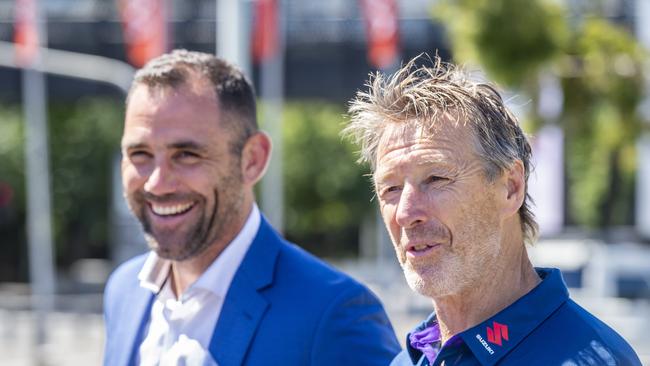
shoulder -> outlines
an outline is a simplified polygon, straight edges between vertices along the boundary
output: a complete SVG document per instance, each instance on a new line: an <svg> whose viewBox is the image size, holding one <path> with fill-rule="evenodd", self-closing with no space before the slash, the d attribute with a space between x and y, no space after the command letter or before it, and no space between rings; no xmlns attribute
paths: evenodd
<svg viewBox="0 0 650 366"><path fill-rule="evenodd" d="M632 366L641 365L640 360L630 345L616 331L572 300L568 299L562 306L546 320L542 324L535 332L536 337L531 337L531 342L535 339L540 342L541 349L554 349L566 364L582 364L587 361L586 357L597 360L602 364L630 365Z"/></svg>
<svg viewBox="0 0 650 366"><path fill-rule="evenodd" d="M615 360L620 364L625 365L639 365L641 364L635 352L626 340L613 329L595 316L572 300L570 298L561 309L568 313L571 317L565 325L579 339L583 337L589 340L589 344L586 348L591 350L600 356L605 361L609 361L608 357Z"/></svg>
<svg viewBox="0 0 650 366"><path fill-rule="evenodd" d="M263 218L258 232L240 266L232 284L238 284L240 280L246 279L245 283L253 283L257 286L266 286L265 294L271 296L271 300L282 302L282 299L293 299L308 294L300 300L311 304L314 309L320 308L342 292L356 290L362 292L370 292L357 281L325 262L285 239Z"/></svg>
<svg viewBox="0 0 650 366"><path fill-rule="evenodd" d="M348 275L335 268L330 264L316 257L294 244L285 241L281 247L278 258L276 276L276 280L280 281L291 280L292 283L308 285L312 290L319 290L321 296L340 296L344 292L370 292L367 288Z"/></svg>
<svg viewBox="0 0 650 366"><path fill-rule="evenodd" d="M276 274L277 286L282 287L286 285L292 289L293 295L285 292L284 297L293 303L300 298L300 316L313 320L312 360L314 365L337 364L351 364L386 365L399 352L400 348L389 320L379 299L365 286L337 269L290 243L284 244L278 259L278 270Z"/></svg>
<svg viewBox="0 0 650 366"><path fill-rule="evenodd" d="M367 287L320 259L284 239L263 220L262 225L242 264L239 268L229 292L253 284L258 288L259 293L269 305L262 323L257 331L259 352L252 352L257 354L269 351L268 344L274 352L282 352L277 359L300 358L298 364L323 365L353 365L357 364L387 366L399 351L399 345L384 309L379 300ZM288 330L283 337L277 338L278 329Z"/></svg>
<svg viewBox="0 0 650 366"><path fill-rule="evenodd" d="M148 253L146 253L130 259L118 266L110 275L106 285L106 291L108 291L114 287L138 282L137 276L143 265L147 257Z"/></svg>
<svg viewBox="0 0 650 366"><path fill-rule="evenodd" d="M139 286L139 282L137 277L147 257L148 253L146 253L133 258L132 258L121 264L112 272L107 281L104 291L104 308L106 312L110 311L112 304L119 300L120 294L127 294Z"/></svg>

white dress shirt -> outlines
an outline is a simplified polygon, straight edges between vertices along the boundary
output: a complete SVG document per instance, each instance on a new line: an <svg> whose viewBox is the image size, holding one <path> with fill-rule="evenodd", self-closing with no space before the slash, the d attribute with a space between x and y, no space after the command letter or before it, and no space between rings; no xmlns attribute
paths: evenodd
<svg viewBox="0 0 650 366"><path fill-rule="evenodd" d="M209 352L209 344L226 295L235 274L259 229L261 217L258 206L254 205L241 231L197 280L177 299L168 280L171 267L171 261L159 257L151 251L138 277L141 287L148 289L157 294L151 309L150 319L145 338L139 349L139 364L144 366L167 365L209 366L216 365Z"/></svg>

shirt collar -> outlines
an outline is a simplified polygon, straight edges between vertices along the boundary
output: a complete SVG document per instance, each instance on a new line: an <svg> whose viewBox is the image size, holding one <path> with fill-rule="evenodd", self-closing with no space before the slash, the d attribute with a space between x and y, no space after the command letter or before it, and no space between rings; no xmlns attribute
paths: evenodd
<svg viewBox="0 0 650 366"><path fill-rule="evenodd" d="M199 288L211 291L217 295L224 298L234 275L258 232L261 221L261 215L258 207L254 202L251 211L243 227L237 235L226 247L214 261L188 290ZM160 258L153 250L148 256L138 276L140 282L140 286L149 290L156 294L160 292L167 279L171 266L171 261L166 259Z"/></svg>
<svg viewBox="0 0 650 366"><path fill-rule="evenodd" d="M210 291L223 298L224 298L228 290L233 277L258 232L261 221L261 215L256 204L253 204L253 208L240 232L198 279L190 288L198 288Z"/></svg>
<svg viewBox="0 0 650 366"><path fill-rule="evenodd" d="M558 269L535 268L542 281L534 289L492 317L477 325L458 334L483 366L494 365L515 347L529 334L543 322L569 298L568 291ZM412 348L407 341L407 348L414 365L422 358L422 351ZM421 330L437 322L435 314L431 314L427 320L415 329Z"/></svg>
<svg viewBox="0 0 650 366"><path fill-rule="evenodd" d="M406 336L406 341L407 351L414 365L416 365L418 361L423 355L422 351L412 346L410 339L412 333L420 332L427 328L437 325L437 318L435 312L430 314L428 318L423 322L419 325L411 332Z"/></svg>
<svg viewBox="0 0 650 366"><path fill-rule="evenodd" d="M151 251L145 261L142 268L138 274L138 278L141 287L147 289L156 294L160 292L167 278L170 269L171 263L170 261L159 257L155 252Z"/></svg>

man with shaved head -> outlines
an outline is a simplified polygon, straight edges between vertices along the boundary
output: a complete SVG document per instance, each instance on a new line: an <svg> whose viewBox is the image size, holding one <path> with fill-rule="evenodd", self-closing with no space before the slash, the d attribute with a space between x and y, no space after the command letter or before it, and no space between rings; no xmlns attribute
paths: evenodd
<svg viewBox="0 0 650 366"><path fill-rule="evenodd" d="M421 59L414 59L391 76L376 75L368 82L369 90L359 93L350 106L351 120L344 132L361 146L361 161L369 163L382 216L408 283L413 290L432 299L434 312L407 337L407 348L394 359L392 365L640 365L639 359L629 345L614 331L571 300L559 270L533 267L527 255L526 244L534 241L537 229L527 190L527 182L530 172L531 147L515 116L508 110L496 89L488 83L475 81L461 69L445 63L436 57L429 66L420 66Z"/></svg>
<svg viewBox="0 0 650 366"><path fill-rule="evenodd" d="M125 197L132 212L141 223L151 251L122 264L112 275L105 290L105 316L107 331L104 365L109 366L136 365L387 365L399 350L392 328L380 303L368 289L285 240L268 224L256 205L253 188L265 171L271 151L271 141L257 126L253 87L238 68L212 55L178 49L152 60L137 73L128 97L122 142L122 178Z"/></svg>

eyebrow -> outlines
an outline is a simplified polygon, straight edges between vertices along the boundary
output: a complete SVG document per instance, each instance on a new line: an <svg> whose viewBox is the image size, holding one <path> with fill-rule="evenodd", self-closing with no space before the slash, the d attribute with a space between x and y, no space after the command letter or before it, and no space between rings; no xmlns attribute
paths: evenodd
<svg viewBox="0 0 650 366"><path fill-rule="evenodd" d="M448 159L438 159L437 157L432 159L426 159L415 163L417 167L423 167L428 168L435 171L440 171L448 173L453 172L455 168L454 165L449 162ZM372 179L375 184L381 181L389 180L397 174L392 170L385 169L375 171L372 175Z"/></svg>
<svg viewBox="0 0 650 366"><path fill-rule="evenodd" d="M147 146L146 144L142 143L129 143L121 147L125 150L130 150L146 148Z"/></svg>
<svg viewBox="0 0 650 366"><path fill-rule="evenodd" d="M376 184L380 181L384 181L389 179L395 175L392 171L383 170L381 171L375 171L372 175L372 181L375 185Z"/></svg>
<svg viewBox="0 0 650 366"><path fill-rule="evenodd" d="M205 151L207 150L205 146L197 143L193 141L182 141L178 142L175 142L167 145L167 148L178 149L187 149L197 151Z"/></svg>
<svg viewBox="0 0 650 366"><path fill-rule="evenodd" d="M167 148L172 149L185 149L197 151L202 152L207 150L205 146L199 144L193 141L180 141L172 143L166 145ZM129 143L124 146L124 150L144 149L149 147L149 145L144 143Z"/></svg>

